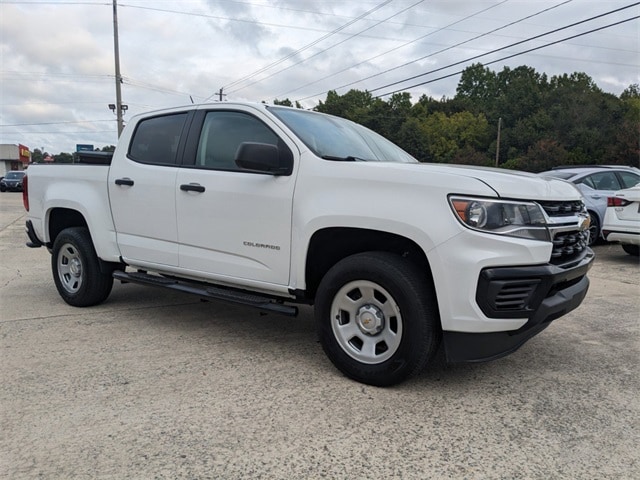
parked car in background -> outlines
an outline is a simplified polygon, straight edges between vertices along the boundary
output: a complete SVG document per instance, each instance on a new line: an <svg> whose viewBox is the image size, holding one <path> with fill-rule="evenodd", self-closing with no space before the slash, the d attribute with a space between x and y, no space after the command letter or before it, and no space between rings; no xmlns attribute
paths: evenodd
<svg viewBox="0 0 640 480"><path fill-rule="evenodd" d="M634 167L616 166L573 166L569 167L557 167L549 171L540 173L541 176L564 179L575 184L584 197L584 202L591 218L590 233L590 246L602 238L602 227L607 206L607 197L613 197L616 191L633 187L640 182L640 170Z"/></svg>
<svg viewBox="0 0 640 480"><path fill-rule="evenodd" d="M636 256L640 256L640 183L634 187L616 192L613 197L608 197L608 204L604 218L603 229L603 237L608 241L617 241L621 243L624 251L631 255Z"/></svg>
<svg viewBox="0 0 640 480"><path fill-rule="evenodd" d="M4 192L7 191L22 191L23 181L26 172L22 171L9 171L0 181L0 191Z"/></svg>

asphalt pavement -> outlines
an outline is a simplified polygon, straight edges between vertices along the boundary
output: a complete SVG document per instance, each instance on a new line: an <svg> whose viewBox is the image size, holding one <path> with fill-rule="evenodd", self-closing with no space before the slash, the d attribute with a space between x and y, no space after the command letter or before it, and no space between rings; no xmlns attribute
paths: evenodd
<svg viewBox="0 0 640 480"><path fill-rule="evenodd" d="M27 249L20 193L1 193L0 208L0 478L15 479L207 479L443 479L640 479L640 264L615 244L597 246L589 295L578 309L558 320L514 354L494 362L472 365L437 365L398 387L384 389L361 385L342 376L325 357L316 338L311 309L304 308L298 318L264 315L254 310L137 285L117 284L108 300L100 306L82 309L67 306L58 296L50 273L50 256L46 249Z"/></svg>

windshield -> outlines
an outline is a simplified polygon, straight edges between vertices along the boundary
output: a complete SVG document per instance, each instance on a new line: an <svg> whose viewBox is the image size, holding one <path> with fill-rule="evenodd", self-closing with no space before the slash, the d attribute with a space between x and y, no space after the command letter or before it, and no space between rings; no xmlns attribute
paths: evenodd
<svg viewBox="0 0 640 480"><path fill-rule="evenodd" d="M298 109L274 107L268 109L290 128L305 144L313 153L322 158L333 160L374 161L416 163L416 159L397 146L378 134L356 123L341 118Z"/></svg>
<svg viewBox="0 0 640 480"><path fill-rule="evenodd" d="M15 172L8 172L5 177L7 179L20 179L24 176L24 172L17 172L13 171Z"/></svg>

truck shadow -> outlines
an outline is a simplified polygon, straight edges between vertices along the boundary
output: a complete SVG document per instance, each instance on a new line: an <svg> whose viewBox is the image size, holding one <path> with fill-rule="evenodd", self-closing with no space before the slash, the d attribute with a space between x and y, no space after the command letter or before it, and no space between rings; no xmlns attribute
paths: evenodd
<svg viewBox="0 0 640 480"><path fill-rule="evenodd" d="M156 335L166 335L172 338L179 337L183 343L192 341L196 346L194 356L207 352L212 362L224 362L224 354L231 354L238 364L255 362L257 358L264 365L275 369L274 374L282 374L289 366L298 371L313 371L315 380L334 381L340 379L355 386L360 384L344 377L325 356L317 337L312 307L300 305L300 313L296 318L270 313L264 313L251 308L214 300L201 301L198 297L136 285L115 286L111 297L100 308L107 309L117 316L126 315L129 321L144 324L134 327L154 330ZM405 389L429 389L447 387L461 392L487 382L503 383L514 377L525 378L537 375L545 368L545 362L526 344L517 352L503 359L485 363L467 364L447 364L441 349L432 363L419 375L396 387L401 391ZM544 343L544 339L535 338L536 343Z"/></svg>

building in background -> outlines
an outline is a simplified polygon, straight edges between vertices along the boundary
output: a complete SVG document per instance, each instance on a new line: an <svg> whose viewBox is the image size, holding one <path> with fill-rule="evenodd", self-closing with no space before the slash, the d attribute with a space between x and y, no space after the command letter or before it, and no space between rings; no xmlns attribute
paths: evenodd
<svg viewBox="0 0 640 480"><path fill-rule="evenodd" d="M16 145L14 144L0 144L0 176L4 176L8 171L17 170L23 170L28 166L31 156L29 148L21 144Z"/></svg>

